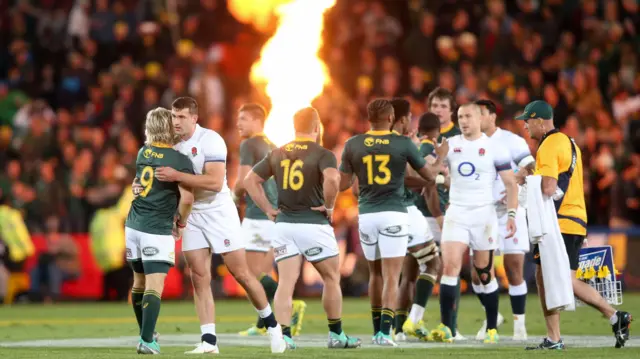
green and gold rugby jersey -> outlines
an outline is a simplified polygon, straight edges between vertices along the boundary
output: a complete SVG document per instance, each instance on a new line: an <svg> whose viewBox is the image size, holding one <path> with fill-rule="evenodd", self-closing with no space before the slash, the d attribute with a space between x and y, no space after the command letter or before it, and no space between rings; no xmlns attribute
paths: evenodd
<svg viewBox="0 0 640 359"><path fill-rule="evenodd" d="M244 140L240 145L240 165L254 166L260 161L272 150L277 147L268 140L264 134L258 134ZM263 220L268 218L257 206L248 194L245 194L246 205L244 217L251 219L256 219ZM277 206L277 192L275 180L271 178L263 182L263 188L269 201L274 207Z"/></svg>
<svg viewBox="0 0 640 359"><path fill-rule="evenodd" d="M435 147L433 142L429 140L422 140L420 147L420 152L423 157L425 157L429 155L436 156L435 151ZM433 214L429 210L426 202L423 195L419 195L416 201L416 205L418 209L422 212L423 216L428 217L433 217ZM446 202L448 199L448 192L447 188L442 185L437 185L438 192L440 204L440 208L443 214L445 210Z"/></svg>
<svg viewBox="0 0 640 359"><path fill-rule="evenodd" d="M336 159L333 153L313 141L304 139L297 139L273 150L252 169L255 173L265 180L274 176L278 193L278 207L280 211L275 222L319 224L329 224L326 215L322 212L311 210L311 207L324 206L323 177L322 172L328 168L336 168Z"/></svg>
<svg viewBox="0 0 640 359"><path fill-rule="evenodd" d="M192 163L187 156L166 145L158 144L144 145L139 151L136 162L136 176L144 189L133 201L124 226L146 233L160 235L171 235L180 195L177 182L164 182L157 180L154 176L156 169L160 167L171 167L178 171L187 173L194 174Z"/></svg>
<svg viewBox="0 0 640 359"><path fill-rule="evenodd" d="M451 124L445 128L441 128L440 135L437 141L441 141L443 137L444 138L450 138L457 135L461 134L460 130L452 121ZM449 190L443 185L438 185L437 187L443 213L444 215L444 209L449 202Z"/></svg>
<svg viewBox="0 0 640 359"><path fill-rule="evenodd" d="M450 125L444 128L441 128L440 133L440 137L439 135L438 141L442 140L442 138L448 138L461 134L459 127L455 126L456 125L452 122L451 121Z"/></svg>
<svg viewBox="0 0 640 359"><path fill-rule="evenodd" d="M387 131L370 131L364 134L352 137L346 142L343 152L340 170L347 175L356 175L359 183L359 214L374 213L386 211L407 212L406 205L404 180L407 162L413 168L418 170L425 166L426 162L410 138Z"/></svg>

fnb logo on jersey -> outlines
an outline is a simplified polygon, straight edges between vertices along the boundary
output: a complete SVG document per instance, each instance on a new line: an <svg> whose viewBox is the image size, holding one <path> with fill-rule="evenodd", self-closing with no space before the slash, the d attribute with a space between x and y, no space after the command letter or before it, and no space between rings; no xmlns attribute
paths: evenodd
<svg viewBox="0 0 640 359"><path fill-rule="evenodd" d="M152 158L150 157L161 159L164 157L164 154L159 153L155 152L151 149L147 149L143 152L143 156L146 158Z"/></svg>
<svg viewBox="0 0 640 359"><path fill-rule="evenodd" d="M365 146L370 147L374 145L375 144L379 144L386 145L390 144L390 141L387 139L382 139L370 137L368 137L364 139L364 142Z"/></svg>
<svg viewBox="0 0 640 359"><path fill-rule="evenodd" d="M285 146L285 150L289 152L293 151L294 150L307 150L308 148L309 147L305 144L296 144L290 143Z"/></svg>

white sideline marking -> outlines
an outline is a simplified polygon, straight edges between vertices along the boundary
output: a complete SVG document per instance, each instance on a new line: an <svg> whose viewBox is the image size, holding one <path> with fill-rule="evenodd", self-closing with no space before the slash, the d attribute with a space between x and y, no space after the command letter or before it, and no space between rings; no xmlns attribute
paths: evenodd
<svg viewBox="0 0 640 359"><path fill-rule="evenodd" d="M82 347L86 348L93 347L135 347L140 337L128 336L129 337L64 339L50 340L37 340L10 342L0 342L0 347ZM613 335L609 336L564 336L563 339L567 347L614 347L615 341ZM259 346L268 347L269 343L268 337L241 337L235 334L223 334L217 334L220 347ZM474 340L467 340L451 344L435 343L429 343L414 341L398 343L400 348L440 348L444 347L465 348L476 348L496 346L483 344ZM199 334L169 334L165 335L161 334L159 342L162 347L182 347L195 346L199 341ZM299 348L310 347L327 347L327 336L323 335L311 334L293 338ZM503 337L497 346L514 347L540 343L541 338L530 338L526 343L513 341L510 337ZM363 348L381 348L371 344L371 335L354 335L363 340ZM640 347L640 339L633 338L626 343L626 347Z"/></svg>

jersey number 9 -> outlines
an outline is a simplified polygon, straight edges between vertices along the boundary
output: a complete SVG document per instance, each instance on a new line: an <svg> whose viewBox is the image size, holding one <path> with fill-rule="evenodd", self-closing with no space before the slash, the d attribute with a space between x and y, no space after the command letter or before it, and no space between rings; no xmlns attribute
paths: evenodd
<svg viewBox="0 0 640 359"><path fill-rule="evenodd" d="M304 181L304 177L302 171L300 170L303 165L303 161L298 159L291 164L291 159L281 160L280 164L283 169L283 189L289 189L296 191L301 189L303 185Z"/></svg>
<svg viewBox="0 0 640 359"><path fill-rule="evenodd" d="M140 184L143 186L143 190L140 194L141 197L146 197L150 191L151 190L154 178L154 170L153 168L149 166L145 166L142 171L140 180Z"/></svg>
<svg viewBox="0 0 640 359"><path fill-rule="evenodd" d="M387 166L390 160L390 155L385 155L379 154L377 155L367 155L362 158L363 163L366 165L367 171L367 181L368 185L373 185L374 182L379 185L384 185L389 183L391 179L391 172ZM373 171L374 163L378 164L377 165L377 172L374 177Z"/></svg>

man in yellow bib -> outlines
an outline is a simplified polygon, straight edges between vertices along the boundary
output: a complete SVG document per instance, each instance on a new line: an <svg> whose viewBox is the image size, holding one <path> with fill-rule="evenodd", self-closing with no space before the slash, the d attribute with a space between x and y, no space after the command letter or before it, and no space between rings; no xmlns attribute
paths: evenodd
<svg viewBox="0 0 640 359"><path fill-rule="evenodd" d="M558 187L565 194L555 204L559 225L569 259L575 296L604 315L610 321L616 340L616 348L622 347L629 338L629 329L632 318L629 313L615 310L594 288L576 278L575 272L578 267L579 252L587 233L587 219L583 185L583 172L581 152L573 139L562 133L554 127L552 107L544 101L538 100L530 103L526 106L522 115L516 117L517 120L523 120L531 137L539 141L539 145L536 156L535 174L542 176L542 193L547 196L552 196ZM565 349L560 334L559 311L549 312L545 305L545 294L540 265L540 253L537 244L533 251L536 264L536 280L547 328L547 336L540 345L526 349ZM518 175L520 183L524 183L525 176L531 174L521 170Z"/></svg>

